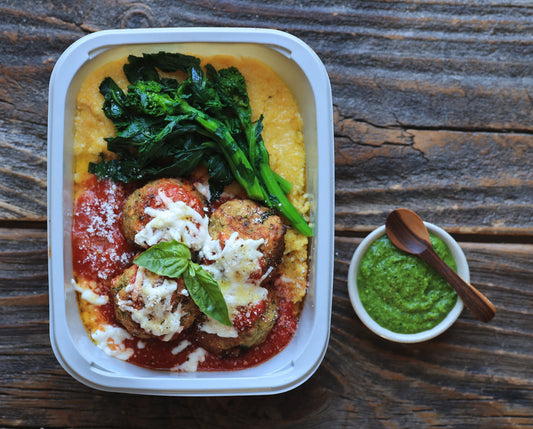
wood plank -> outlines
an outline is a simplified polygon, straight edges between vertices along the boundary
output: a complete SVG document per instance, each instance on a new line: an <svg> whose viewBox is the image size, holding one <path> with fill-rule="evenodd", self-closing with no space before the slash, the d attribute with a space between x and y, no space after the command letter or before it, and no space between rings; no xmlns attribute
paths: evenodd
<svg viewBox="0 0 533 429"><path fill-rule="evenodd" d="M0 427L21 426L84 426L97 428L122 426L153 427L154 422L181 425L225 427L235 422L262 427L309 427L354 425L358 427L372 426L381 421L402 427L453 426L514 427L533 421L533 353L530 323L533 316L531 307L533 276L530 260L533 245L505 244L461 243L470 262L472 283L489 296L497 308L497 315L490 324L482 324L465 312L454 326L441 336L424 344L400 345L381 340L362 325L351 307L346 284L349 262L360 238L336 238L333 310L330 344L324 362L310 380L294 390L281 395L257 397L216 398L177 398L109 393L93 390L77 382L60 367L51 350L48 335L46 236L43 230L0 230L0 380Z"/></svg>
<svg viewBox="0 0 533 429"><path fill-rule="evenodd" d="M0 427L151 427L155 424L200 427L227 427L236 424L260 427L374 427L381 424L391 427L530 427L533 421L533 352L531 328L533 229L533 181L531 93L533 82L533 6L524 0L496 0L488 2L415 0L318 1L254 0L202 0L126 2L111 0L48 3L25 0L0 4L0 138L0 226L30 225L24 229L0 229ZM323 363L311 379L291 392L268 397L174 398L125 395L95 391L75 381L59 365L52 353L49 338L46 231L33 227L46 218L46 137L48 78L60 54L77 39L96 30L151 26L246 26L283 29L303 39L319 54L328 69L334 95L336 147L336 251L331 341ZM424 219L438 224L466 240L461 242L470 263L472 282L495 302L498 314L490 324L481 324L465 312L449 332L427 343L401 346L379 339L361 324L352 310L345 284L350 258L360 239L348 235L362 235L383 222L388 211L399 206L414 208Z"/></svg>
<svg viewBox="0 0 533 429"><path fill-rule="evenodd" d="M533 73L533 8L524 2L500 0L481 5L465 2L401 1L397 2L375 1L324 3L310 0L299 4L279 0L240 2L225 0L214 3L209 0L188 0L176 4L155 0L143 4L106 1L97 6L86 0L78 2L75 7L67 3L50 7L25 0L1 9L6 19L0 22L0 51L2 55L0 89L0 219L43 220L46 215L46 120L48 80L54 63L65 48L86 33L108 28L181 25L248 26L279 28L299 36L313 48L326 64L332 83L336 111L337 179L337 198L341 203L337 213L338 228L349 231L365 229L381 223L385 211L406 201L414 203L431 220L455 230L531 234L531 157L518 156L521 150L531 151L533 129L530 92ZM359 193L347 192L353 173ZM441 195L419 206L421 199L434 195ZM445 176L441 179L428 182L430 174ZM408 148L393 147L398 138ZM484 164L473 169L480 156ZM363 141L376 146L361 148ZM461 176L453 184L453 173ZM451 208L454 216L443 216ZM407 186L407 177L415 184Z"/></svg>
<svg viewBox="0 0 533 429"><path fill-rule="evenodd" d="M419 130L397 127L378 127L344 118L337 122L338 126L335 151L336 179L336 229L344 231L364 231L383 224L389 212L397 207L407 207L417 211L424 220L435 223L453 232L460 233L477 233L533 235L533 156L533 135L519 133L513 134L432 130Z"/></svg>

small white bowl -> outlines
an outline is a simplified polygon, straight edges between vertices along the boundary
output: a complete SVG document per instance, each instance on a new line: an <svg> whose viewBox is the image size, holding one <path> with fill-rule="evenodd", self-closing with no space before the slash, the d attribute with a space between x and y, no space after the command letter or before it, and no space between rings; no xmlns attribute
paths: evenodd
<svg viewBox="0 0 533 429"><path fill-rule="evenodd" d="M454 323L461 313L463 308L463 301L458 297L456 304L444 319L437 325L431 329L417 333L409 334L403 334L394 332L381 326L373 319L370 316L362 305L358 291L357 282L357 274L360 262L365 253L375 240L386 234L385 226L381 226L368 235L359 245L353 255L350 266L348 276L348 288L351 301L355 311L362 322L371 330L378 335L389 340L402 343L415 343L425 341L433 338L439 335L445 331ZM468 282L470 277L468 264L463 251L454 239L445 231L441 228L428 222L424 222L429 232L442 239L450 250L457 266L457 271L460 276Z"/></svg>

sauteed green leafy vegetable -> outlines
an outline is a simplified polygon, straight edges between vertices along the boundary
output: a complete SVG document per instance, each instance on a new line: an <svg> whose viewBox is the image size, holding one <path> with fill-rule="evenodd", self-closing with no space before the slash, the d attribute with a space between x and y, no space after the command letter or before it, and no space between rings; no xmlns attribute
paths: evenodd
<svg viewBox="0 0 533 429"><path fill-rule="evenodd" d="M211 65L201 67L199 58L178 53L159 52L155 54L145 54L141 57L129 56L123 70L130 83L126 94L110 77L103 80L99 88L105 99L103 109L106 116L112 120L117 130L116 136L107 138L108 150L118 156L113 159L106 159L102 154L100 162L89 164L89 172L116 181L129 182L141 179L189 175L201 161L207 168L210 176L209 183L213 200L219 197L224 187L235 180L242 185L250 198L259 201L268 206L277 208L299 232L307 236L312 236L311 228L287 197L291 185L270 169L269 156L262 138L262 117L253 122L245 79L236 67L230 67L216 71ZM161 77L158 71L167 72L183 71L187 77L181 82L175 79Z"/></svg>

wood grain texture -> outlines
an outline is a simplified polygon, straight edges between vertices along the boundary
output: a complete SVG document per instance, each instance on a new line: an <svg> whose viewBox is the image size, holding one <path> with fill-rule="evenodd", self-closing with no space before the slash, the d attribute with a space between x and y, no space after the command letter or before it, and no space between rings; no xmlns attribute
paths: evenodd
<svg viewBox="0 0 533 429"><path fill-rule="evenodd" d="M426 343L411 345L394 344L380 339L363 326L354 313L347 292L346 277L351 256L360 240L355 238L336 239L333 311L330 343L323 363L309 381L292 391L276 396L211 398L165 398L109 393L93 390L77 382L60 367L51 350L48 335L46 244L45 233L40 230L0 230L0 321L0 427L151 427L155 424L196 427L233 427L237 424L259 427L485 427L500 428L526 426L533 422L533 362L531 324L533 309L523 303L532 301L533 272L530 262L533 245L461 243L470 264L472 283L497 303L497 315L491 324L481 324L465 311L456 324L440 337Z"/></svg>
<svg viewBox="0 0 533 429"><path fill-rule="evenodd" d="M184 0L177 2L150 0L131 2L119 0L0 1L0 427L85 427L98 428L180 426L195 428L247 426L263 427L458 428L509 428L533 426L532 266L533 242L533 5L523 0L466 1L426 0L379 1L317 0ZM49 337L46 230L46 142L48 82L55 62L66 48L81 37L100 29L150 27L228 26L274 28L290 32L312 46L327 67L332 86L335 117L336 235L333 311L330 344L323 363L309 381L286 394L257 397L175 398L125 395L95 391L75 381L59 365L52 352ZM362 235L384 222L389 211L403 205L458 236L471 266L471 282L493 301L498 311L491 324L481 324L465 311L455 326L436 339L419 345L399 345L381 340L364 327L354 314L347 294L346 279L350 259Z"/></svg>
<svg viewBox="0 0 533 429"><path fill-rule="evenodd" d="M533 235L533 136L524 134L510 134L479 132L436 131L376 127L344 119L337 122L340 126L335 143L336 183L336 219L337 229L347 231L365 230L383 224L389 212L398 207L405 207L415 210L423 219L440 225L454 232L493 232Z"/></svg>
<svg viewBox="0 0 533 429"><path fill-rule="evenodd" d="M337 225L338 229L351 231L366 230L381 223L390 209L405 204L454 231L471 232L483 228L492 233L533 234L533 185L532 167L533 125L530 93L533 82L533 7L522 1L498 1L476 5L470 2L408 1L364 1L352 2L284 1L188 0L173 4L158 0L132 3L109 1L91 2L19 3L0 5L0 52L1 56L0 97L0 219L44 220L46 213L45 193L47 84L54 63L65 48L86 33L109 28L188 26L250 26L276 28L298 35L314 49L324 62L331 78L335 104Z"/></svg>

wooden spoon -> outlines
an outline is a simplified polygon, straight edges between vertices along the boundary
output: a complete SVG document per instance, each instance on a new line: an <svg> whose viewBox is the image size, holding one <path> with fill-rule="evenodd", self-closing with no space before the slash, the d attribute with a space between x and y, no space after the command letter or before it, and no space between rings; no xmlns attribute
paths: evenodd
<svg viewBox="0 0 533 429"><path fill-rule="evenodd" d="M442 275L450 284L455 290L465 305L477 319L483 322L488 322L495 316L495 307L488 299L475 288L463 279L438 256L431 245L429 233L421 218L414 212L408 209L398 209L391 212L387 218L386 223L386 233L393 244L400 249L408 253L419 256Z"/></svg>

